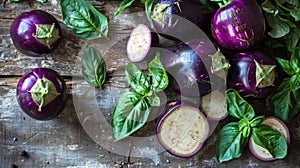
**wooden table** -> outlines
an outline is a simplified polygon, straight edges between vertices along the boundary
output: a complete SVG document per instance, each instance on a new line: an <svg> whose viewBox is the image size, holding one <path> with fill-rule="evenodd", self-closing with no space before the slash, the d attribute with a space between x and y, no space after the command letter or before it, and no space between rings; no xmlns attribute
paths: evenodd
<svg viewBox="0 0 300 168"><path fill-rule="evenodd" d="M166 152L153 154L148 146L144 146L143 150L146 157L135 157L130 154L122 155L115 153L113 148L108 149L94 139L86 130L84 126L89 120L88 118L83 119L74 102L77 97L86 93L78 88L89 89L87 83L83 82L78 66L83 50L89 45L102 45L101 47L107 49L112 46L103 56L106 62L108 73L108 79L102 91L93 90L97 98L100 98L98 103L103 111L103 117L109 121L113 106L121 94L128 90L124 77L124 67L127 61L125 54L126 39L117 39L118 43L113 45L102 39L91 42L80 39L74 35L72 31L63 24L58 0L50 0L43 4L33 0L23 1L19 3L11 3L0 0L1 4L0 11L0 90L1 97L0 102L0 167L6 168L14 164L19 167L33 168L38 167L84 167L88 168L125 167L272 167L300 167L300 118L296 117L289 126L291 135L291 142L288 155L285 159L272 162L263 162L253 157L247 148L241 158L221 164L216 161L216 139L221 126L225 124L228 120L220 122L199 153L193 157L184 159L173 156ZM69 88L69 94L66 107L58 117L49 121L38 121L30 118L22 112L16 101L16 85L21 76L31 69L37 67L46 67L54 69L63 75ZM34 9L42 9L52 14L59 20L63 30L63 40L58 49L47 56L38 58L28 57L16 51L9 34L9 29L12 22L17 15L24 11L28 11ZM108 16L110 21L110 38L114 39L120 36L128 34L136 20L131 18L130 13L143 11L143 7L138 3L125 11L120 18L114 20L113 15L119 3L118 1L90 1L94 6ZM255 101L256 113L265 114L266 108L270 115L272 110L264 106L264 101ZM147 129L143 129L144 133L147 134ZM26 157L23 151L28 152ZM97 129L97 123L93 123ZM98 137L102 135L99 131Z"/></svg>

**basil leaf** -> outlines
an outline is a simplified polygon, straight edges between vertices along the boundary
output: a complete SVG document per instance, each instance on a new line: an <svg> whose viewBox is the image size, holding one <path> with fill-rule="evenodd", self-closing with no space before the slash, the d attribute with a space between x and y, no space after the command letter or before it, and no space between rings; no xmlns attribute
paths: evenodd
<svg viewBox="0 0 300 168"><path fill-rule="evenodd" d="M264 116L258 116L254 118L250 121L250 125L252 128L260 125L264 120Z"/></svg>
<svg viewBox="0 0 300 168"><path fill-rule="evenodd" d="M153 94L151 96L147 97L148 103L152 106L160 106L161 104L160 99L155 93L154 91Z"/></svg>
<svg viewBox="0 0 300 168"><path fill-rule="evenodd" d="M114 140L118 141L127 137L136 131L143 126L146 122L150 112L150 107L142 96L134 92L128 92L125 94L119 99L117 104L114 110L112 117L111 125L113 129L113 136Z"/></svg>
<svg viewBox="0 0 300 168"><path fill-rule="evenodd" d="M270 126L266 125L260 125L260 126L253 128L252 136L255 143L260 146L268 150L273 157L279 159L286 157L287 153L287 143L284 136L278 131L274 129Z"/></svg>
<svg viewBox="0 0 300 168"><path fill-rule="evenodd" d="M297 107L299 103L299 99L295 100L295 96L293 96L289 78L285 78L283 81L276 90L274 95L272 95L271 99L273 102L274 109L275 113L275 116L286 122L289 122L292 117L296 115L299 110Z"/></svg>
<svg viewBox="0 0 300 168"><path fill-rule="evenodd" d="M250 134L251 130L250 123L248 119L246 118L244 118L240 120L239 123L239 129L242 133L242 135L244 138L248 138Z"/></svg>
<svg viewBox="0 0 300 168"><path fill-rule="evenodd" d="M142 95L146 95L150 90L150 86L151 86L150 82L146 74L145 74L134 64L130 62L129 62L126 67L125 72L127 81L130 87L136 92Z"/></svg>
<svg viewBox="0 0 300 168"><path fill-rule="evenodd" d="M239 123L237 122L231 122L223 127L220 132L218 137L217 146L217 159L219 162L223 162L231 160L235 158L239 158L242 154L247 143L248 139L242 136L242 131L239 130Z"/></svg>
<svg viewBox="0 0 300 168"><path fill-rule="evenodd" d="M284 71L286 73L289 75L293 75L295 73L293 69L290 65L290 61L284 59L278 58L277 57L275 58L280 66Z"/></svg>
<svg viewBox="0 0 300 168"><path fill-rule="evenodd" d="M160 61L159 57L157 57L150 62L148 67L149 71L149 75L151 79L152 89L157 92L162 91L167 87L169 82L167 73L163 66L162 65Z"/></svg>
<svg viewBox="0 0 300 168"><path fill-rule="evenodd" d="M274 13L275 15L275 11L278 9L268 0L267 0L261 4L262 9L266 12L269 13Z"/></svg>
<svg viewBox="0 0 300 168"><path fill-rule="evenodd" d="M287 35L285 39L287 48L288 48L289 53L290 52L294 51L299 41L300 37L300 29L296 27L296 28L291 29L291 32Z"/></svg>
<svg viewBox="0 0 300 168"><path fill-rule="evenodd" d="M291 90L294 91L296 91L300 89L300 74L298 75L293 75L290 79Z"/></svg>
<svg viewBox="0 0 300 168"><path fill-rule="evenodd" d="M103 85L106 79L106 66L104 61L99 52L93 47L90 47L86 49L81 60L82 66L82 73L85 80L90 84L101 89L102 89L102 85Z"/></svg>
<svg viewBox="0 0 300 168"><path fill-rule="evenodd" d="M157 0L145 0L144 4L145 6L145 10L147 17L147 18L150 23L152 29L155 29L155 27L151 16L153 11L154 6Z"/></svg>
<svg viewBox="0 0 300 168"><path fill-rule="evenodd" d="M275 16L272 14L265 14L268 25L273 29L267 33L273 38L278 38L282 37L286 35L290 32L290 28L289 28L288 24L285 23L281 21Z"/></svg>
<svg viewBox="0 0 300 168"><path fill-rule="evenodd" d="M236 90L232 89L228 89L226 92L226 99L228 106L228 113L232 116L239 119L248 118L246 119L251 120L255 115L255 113L253 107L246 101L242 98Z"/></svg>
<svg viewBox="0 0 300 168"><path fill-rule="evenodd" d="M132 5L132 3L136 0L123 0L120 4L118 8L116 14L115 12L115 17L119 16L126 8Z"/></svg>
<svg viewBox="0 0 300 168"><path fill-rule="evenodd" d="M62 14L63 19L65 24L74 31L75 34L81 38L88 40L90 40L103 37L107 38L108 28L108 24L107 17L102 14L91 5L88 1L84 0L61 0L60 2Z"/></svg>
<svg viewBox="0 0 300 168"><path fill-rule="evenodd" d="M300 47L297 47L293 52L291 56L290 64L293 69L296 73L300 73Z"/></svg>

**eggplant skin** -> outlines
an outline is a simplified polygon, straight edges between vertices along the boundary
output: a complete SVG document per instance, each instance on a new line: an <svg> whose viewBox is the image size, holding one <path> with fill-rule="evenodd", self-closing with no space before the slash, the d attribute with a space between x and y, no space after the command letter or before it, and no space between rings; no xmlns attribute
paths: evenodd
<svg viewBox="0 0 300 168"><path fill-rule="evenodd" d="M10 29L10 33L13 43L18 51L28 56L32 56L36 57L43 56L49 53L55 49L59 44L61 42L61 38L60 38L49 47L43 44L36 40L36 38L32 35L36 34L36 24L46 24L50 25L55 24L54 29L59 32L58 33L59 36L62 37L62 31L59 23L55 17L48 13L44 11L40 10L33 10L31 11L22 13L16 18L12 24Z"/></svg>
<svg viewBox="0 0 300 168"><path fill-rule="evenodd" d="M160 34L162 36L168 39L183 41L178 37L182 36L192 38L188 40L191 40L194 36L189 34L194 33L195 27L186 24L187 21L191 22L203 31L208 32L207 28L210 23L215 11L216 11L216 7L212 5L208 6L203 6L200 2L193 0L158 0L155 6L164 5L169 5L165 10L165 15L163 20L158 20L154 19L154 24L156 29Z"/></svg>
<svg viewBox="0 0 300 168"><path fill-rule="evenodd" d="M231 88L235 89L242 95L246 97L264 98L271 94L271 93L275 88L278 83L278 78L279 73L277 68L275 68L275 78L274 85L260 88L259 89L256 85L256 66L255 61L263 65L272 65L276 66L277 65L275 59L259 51L249 51L247 52L237 53L232 56L234 57L230 60L231 68L229 69L228 82L228 87Z"/></svg>
<svg viewBox="0 0 300 168"><path fill-rule="evenodd" d="M262 11L258 3L254 0L233 0L232 2L225 6L217 10L212 20L211 27L213 36L218 42L221 46L227 49L234 50L244 50L248 49L252 47L261 41L264 37L266 27L265 23L265 19Z"/></svg>
<svg viewBox="0 0 300 168"><path fill-rule="evenodd" d="M25 113L29 116L35 119L40 120L49 120L55 118L63 109L66 103L67 99L67 87L65 82L61 75L57 72L51 69L47 68L38 68L34 69L22 76L17 85L17 92L16 90L17 100L19 105L23 111ZM32 97L32 94L29 92L36 82L39 79L43 78L44 77L53 83L58 93L61 93L54 99L53 99L50 103L46 104L42 107L42 111L38 111L39 107L38 106L34 101Z"/></svg>
<svg viewBox="0 0 300 168"><path fill-rule="evenodd" d="M210 45L211 44L204 40L196 40L192 42L181 43L171 46L164 48L171 52L161 53L161 58L162 64L170 75L169 76L170 81L168 87L172 89L175 93L180 94L186 97L197 97L205 95L212 91L212 85L216 86L222 86L224 81L223 81L215 75L210 72L210 69L212 64L211 59L208 55L213 55L216 51L215 47ZM192 47L196 49L194 51ZM198 90L199 92L195 91Z"/></svg>

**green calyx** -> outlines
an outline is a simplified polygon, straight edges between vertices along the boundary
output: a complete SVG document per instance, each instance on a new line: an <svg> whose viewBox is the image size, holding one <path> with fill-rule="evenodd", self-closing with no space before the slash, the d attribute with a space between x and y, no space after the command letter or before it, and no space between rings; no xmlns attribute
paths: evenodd
<svg viewBox="0 0 300 168"><path fill-rule="evenodd" d="M52 101L58 96L61 94L59 93L58 93L56 88L54 84L49 80L47 78L43 77L38 79L29 92L31 93L33 101L34 101L39 108L38 111L40 112L42 111L42 107L46 105Z"/></svg>
<svg viewBox="0 0 300 168"><path fill-rule="evenodd" d="M36 38L35 39L46 46L50 49L52 48L52 44L53 44L60 38L59 33L55 28L55 23L51 24L53 25L47 24L35 24L36 26L36 34L31 35Z"/></svg>
<svg viewBox="0 0 300 168"><path fill-rule="evenodd" d="M228 71L230 67L230 65L228 61L221 51L220 50L219 48L216 53L213 55L209 55L209 58L210 56L212 60L211 71L212 73L217 75L223 79L225 79L227 77Z"/></svg>
<svg viewBox="0 0 300 168"><path fill-rule="evenodd" d="M151 16L153 20L163 25L161 26L164 27L165 19L166 12L167 8L171 5L169 4L158 4L154 6L154 8L152 16Z"/></svg>
<svg viewBox="0 0 300 168"><path fill-rule="evenodd" d="M276 65L265 65L259 64L255 59L254 61L256 65L256 86L259 88L261 88L269 86L274 86L275 76L275 69Z"/></svg>

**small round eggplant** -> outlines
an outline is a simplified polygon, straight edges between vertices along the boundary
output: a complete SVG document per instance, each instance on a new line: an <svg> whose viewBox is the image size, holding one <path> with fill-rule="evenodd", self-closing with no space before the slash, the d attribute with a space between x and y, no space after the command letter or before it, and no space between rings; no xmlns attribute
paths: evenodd
<svg viewBox="0 0 300 168"><path fill-rule="evenodd" d="M277 65L275 60L267 55L259 51L251 51L247 52L239 53L233 55L233 57L230 61L231 67L229 70L228 81L229 88L235 89L243 96L247 97L264 98L271 94L274 89L277 82L278 74L276 66Z"/></svg>
<svg viewBox="0 0 300 168"><path fill-rule="evenodd" d="M262 123L263 125L267 125L270 126L278 131L285 137L287 144L290 144L290 135L289 130L285 123L284 123L279 119L275 117L267 117ZM264 161L272 161L276 160L269 152L269 151L262 147L256 144L255 143L252 137L253 136L250 136L249 143L249 148L252 154L257 158Z"/></svg>
<svg viewBox="0 0 300 168"><path fill-rule="evenodd" d="M186 24L187 21L192 23L203 30L207 29L207 24L208 26L211 20L216 9L211 5L207 5L205 6L198 1L192 0L160 0L155 4L152 16L156 30L164 37L173 40L182 40L177 38L182 35L187 36L193 33L194 26L188 26L191 24ZM189 36L192 37L194 36Z"/></svg>
<svg viewBox="0 0 300 168"><path fill-rule="evenodd" d="M185 105L179 102L173 102L172 108L168 108L159 119L157 125L156 131L157 133L157 137L162 146L170 153L177 156L187 158L185 157L190 157L194 155L200 151L208 136L209 132L209 126L208 122L206 118L199 109L191 106Z"/></svg>
<svg viewBox="0 0 300 168"><path fill-rule="evenodd" d="M13 43L18 51L28 56L34 56L36 57L45 55L49 53L58 46L61 40L62 33L61 28L58 22L55 17L48 13L44 11L38 10L34 10L22 13L16 18L12 24L10 29L10 33Z"/></svg>
<svg viewBox="0 0 300 168"><path fill-rule="evenodd" d="M255 45L263 39L266 27L265 24L265 19L261 9L258 3L254 0L234 0L223 7L218 9L214 15L211 26L212 31L213 35L220 45L227 49L236 50L244 50L249 48Z"/></svg>
<svg viewBox="0 0 300 168"><path fill-rule="evenodd" d="M143 24L138 24L131 32L131 33L128 40L126 48L127 54L128 59L132 62L139 62L143 60L148 56L150 56L151 47L155 47L159 45L159 39L158 35L154 32L152 32L150 28L147 26Z"/></svg>
<svg viewBox="0 0 300 168"><path fill-rule="evenodd" d="M208 93L212 90L212 85L216 88L223 85L224 81L217 75L211 72L212 64L212 58L209 56L213 56L217 51L215 47L208 41L204 40L193 40L195 41L184 43L180 43L176 45L165 48L170 52L161 52L161 60L162 64L170 75L169 76L170 80L169 87L177 93L182 95L186 97L199 97L204 95Z"/></svg>
<svg viewBox="0 0 300 168"><path fill-rule="evenodd" d="M63 109L66 103L67 99L67 88L64 80L59 73L51 69L45 68L36 68L25 74L19 81L17 85L17 100L21 108L26 114L35 119L40 120L48 120L52 119L58 115Z"/></svg>

